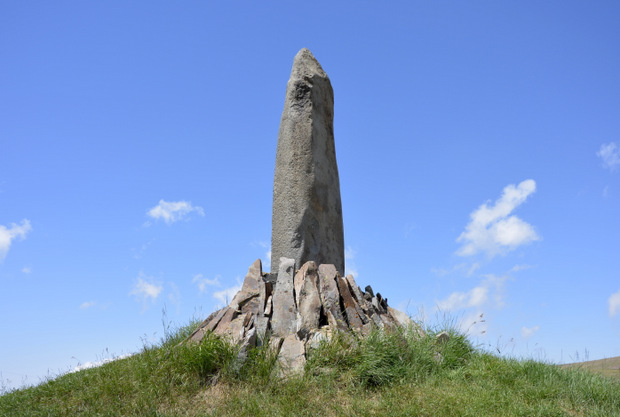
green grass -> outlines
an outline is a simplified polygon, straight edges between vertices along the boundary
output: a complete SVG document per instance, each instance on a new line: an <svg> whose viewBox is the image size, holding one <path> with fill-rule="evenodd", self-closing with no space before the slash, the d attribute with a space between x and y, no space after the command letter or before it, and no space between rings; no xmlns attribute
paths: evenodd
<svg viewBox="0 0 620 417"><path fill-rule="evenodd" d="M596 373L606 376L615 378L620 381L620 357L615 357L613 358L608 358L597 360L583 362L571 364L561 365L561 367L568 368L575 368L587 370Z"/></svg>
<svg viewBox="0 0 620 417"><path fill-rule="evenodd" d="M417 337L414 331L375 332L363 339L351 334L340 335L311 352L304 375L279 379L275 354L265 347L252 349L243 365L237 361L237 349L211 335L198 345L180 345L192 328L186 327L167 336L166 340L155 346L147 346L138 354L111 362L99 367L64 375L35 387L10 392L0 396L0 416L313 416L620 416L620 382L580 369L565 369L549 364L500 358L476 349L464 336L448 328L450 339L445 345L436 342L436 331L428 330L424 337Z"/></svg>

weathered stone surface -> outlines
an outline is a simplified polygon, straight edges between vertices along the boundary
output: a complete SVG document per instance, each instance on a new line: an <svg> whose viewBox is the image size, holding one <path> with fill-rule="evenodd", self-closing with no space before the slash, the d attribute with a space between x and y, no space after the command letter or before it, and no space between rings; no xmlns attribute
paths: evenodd
<svg viewBox="0 0 620 417"><path fill-rule="evenodd" d="M319 327L321 303L318 285L319 278L317 268L315 262L309 261L302 266L295 276L296 299L298 311L298 318L299 328L297 333L299 337L303 339L310 331Z"/></svg>
<svg viewBox="0 0 620 417"><path fill-rule="evenodd" d="M244 338L245 334L245 327L248 323L251 317L251 313L250 312L240 315L235 318L226 326L222 326L220 321L220 325L215 329L214 333L223 336L228 339L235 344L239 342Z"/></svg>
<svg viewBox="0 0 620 417"><path fill-rule="evenodd" d="M298 269L308 260L323 264L334 264L337 270L344 272L344 236L338 171L337 167L333 131L333 92L330 80L310 51L304 48L296 55L287 88L285 101L278 138L274 182L272 216L272 271L278 271L280 257L293 258Z"/></svg>
<svg viewBox="0 0 620 417"><path fill-rule="evenodd" d="M190 336L189 339L192 342L198 343L202 341L207 332L212 331L217 326L229 307L225 307L221 309L214 312L207 317Z"/></svg>
<svg viewBox="0 0 620 417"><path fill-rule="evenodd" d="M274 335L280 336L284 337L297 331L297 316L294 295L294 280L295 262L293 259L281 258L278 274L273 296L273 309L271 323L271 327Z"/></svg>
<svg viewBox="0 0 620 417"><path fill-rule="evenodd" d="M306 347L306 352L313 349L317 349L321 343L330 341L332 337L332 332L330 326L325 326L318 329L314 330L308 335L308 339L305 345Z"/></svg>
<svg viewBox="0 0 620 417"><path fill-rule="evenodd" d="M340 295L336 281L338 273L334 265L329 265L323 264L319 266L319 274L320 296L322 305L330 326L335 329L347 330L348 328L340 309Z"/></svg>
<svg viewBox="0 0 620 417"><path fill-rule="evenodd" d="M305 351L305 344L294 333L285 337L281 346L278 357L278 362L281 369L281 376L291 375L292 374L303 371L304 366L306 362Z"/></svg>
<svg viewBox="0 0 620 417"><path fill-rule="evenodd" d="M349 289L348 283L346 279L339 276L337 276L336 280L340 293L346 314L346 317L350 327L354 329L361 329L363 324L361 310L355 301Z"/></svg>
<svg viewBox="0 0 620 417"><path fill-rule="evenodd" d="M243 313L256 311L259 307L260 301L259 297L260 295L260 288L263 284L262 279L262 267L260 259L257 259L250 267L241 289L234 297L230 304L230 307L239 310Z"/></svg>
<svg viewBox="0 0 620 417"><path fill-rule="evenodd" d="M227 307L223 316L216 326L213 329L214 333L222 334L232 321L236 317L238 316L238 312L233 308Z"/></svg>
<svg viewBox="0 0 620 417"><path fill-rule="evenodd" d="M362 294L360 289L357 285L353 276L353 275L349 274L344 278L346 279L352 294L358 303L360 303L363 299L363 294Z"/></svg>
<svg viewBox="0 0 620 417"><path fill-rule="evenodd" d="M444 331L443 331L436 336L436 340L438 344L443 344L447 343L450 339L450 337L448 333Z"/></svg>
<svg viewBox="0 0 620 417"><path fill-rule="evenodd" d="M255 312L255 325L257 332L257 338L258 340L257 345L262 346L264 340L267 334L267 330L268 330L271 311L271 304L272 282L266 282L262 276L259 283L259 295L258 299L259 301L257 310ZM269 312L266 314L266 308L269 304Z"/></svg>
<svg viewBox="0 0 620 417"><path fill-rule="evenodd" d="M265 307L264 316L270 316L272 313L272 306L273 302L272 299L272 295L270 295L267 300L266 306Z"/></svg>
<svg viewBox="0 0 620 417"><path fill-rule="evenodd" d="M405 313L388 306L387 310L390 315L394 318L398 325L405 327L409 326L413 324L413 320Z"/></svg>
<svg viewBox="0 0 620 417"><path fill-rule="evenodd" d="M295 260L282 257L278 274L262 274L260 261L256 261L249 270L241 290L235 295L229 306L211 314L188 339L188 342L200 342L210 331L240 346L239 355L234 365L240 367L247 358L248 350L253 346L261 346L269 339L269 346L278 356L282 371L281 375L285 376L303 369L308 351L318 347L322 341L330 339L335 332L355 330L366 336L375 328L388 329L412 323L407 315L388 306L387 300L378 293L374 294L371 287L366 287L366 293L361 292L352 276L341 277L333 264L321 264L317 269L316 262L308 261L295 275ZM441 334L436 343L443 343ZM424 335L419 328L417 334Z"/></svg>

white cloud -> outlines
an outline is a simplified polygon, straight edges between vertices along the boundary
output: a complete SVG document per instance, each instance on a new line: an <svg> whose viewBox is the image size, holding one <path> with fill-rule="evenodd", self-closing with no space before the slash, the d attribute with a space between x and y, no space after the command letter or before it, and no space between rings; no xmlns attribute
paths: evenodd
<svg viewBox="0 0 620 417"><path fill-rule="evenodd" d="M495 306L499 308L503 306L503 284L507 278L506 276L500 277L490 274L485 276L485 279L481 281L479 285L466 292L454 292L444 299L437 302L437 309L441 311L446 312L462 309L475 308L479 308L489 303L491 297L495 302Z"/></svg>
<svg viewBox="0 0 620 417"><path fill-rule="evenodd" d="M23 267L21 271L22 271L22 273L26 274L30 274L32 272L32 268L30 267Z"/></svg>
<svg viewBox="0 0 620 417"><path fill-rule="evenodd" d="M148 277L141 272L139 273L138 279L129 295L134 295L137 299L141 300L145 305L149 298L151 302L154 302L158 297L163 289L162 285L154 282L152 277Z"/></svg>
<svg viewBox="0 0 620 417"><path fill-rule="evenodd" d="M111 358L107 358L99 361L91 362L87 362L83 364L81 364L77 366L70 371L68 372L71 373L78 372L83 370L100 366L113 361L127 358L132 356L134 354L124 354L117 357Z"/></svg>
<svg viewBox="0 0 620 417"><path fill-rule="evenodd" d="M242 285L243 284L239 283L232 287L219 291L213 293L213 297L217 299L219 302L217 307L222 307L229 304L232 300L236 293L241 290Z"/></svg>
<svg viewBox="0 0 620 417"><path fill-rule="evenodd" d="M618 166L620 166L620 151L616 143L612 142L607 144L602 144L600 150L595 154L602 159L604 167L610 169L612 172Z"/></svg>
<svg viewBox="0 0 620 417"><path fill-rule="evenodd" d="M488 300L489 287L485 286L478 286L467 292L454 292L444 300L438 302L437 306L439 310L446 312L464 308L479 307Z"/></svg>
<svg viewBox="0 0 620 417"><path fill-rule="evenodd" d="M514 215L510 216L511 212L526 201L527 197L536 191L536 182L530 179L522 182L516 186L511 184L504 188L502 195L492 207L485 203L470 214L471 221L466 227L464 232L457 238L457 242L463 242L463 246L457 251L457 255L468 256L481 252L485 252L490 256L515 249L520 246L540 239L532 226Z"/></svg>
<svg viewBox="0 0 620 417"><path fill-rule="evenodd" d="M160 200L158 205L147 211L148 216L156 220L162 219L168 224L174 223L174 222L185 219L190 213L195 212L204 217L204 211L201 207L192 205L191 202L184 201L172 202L167 202L163 200Z"/></svg>
<svg viewBox="0 0 620 417"><path fill-rule="evenodd" d="M528 269L533 268L533 266L525 264L520 264L522 265L515 265L515 266L511 268L509 272L517 272Z"/></svg>
<svg viewBox="0 0 620 417"><path fill-rule="evenodd" d="M609 313L610 317L614 317L616 314L620 312L620 290L617 290L619 291L615 293L610 296L608 300Z"/></svg>
<svg viewBox="0 0 620 417"><path fill-rule="evenodd" d="M0 262L4 260L10 248L12 242L15 238L19 238L23 240L26 236L29 231L33 230L28 219L23 219L20 225L13 223L7 228L6 226L0 225Z"/></svg>
<svg viewBox="0 0 620 417"><path fill-rule="evenodd" d="M96 302L94 301L87 301L82 303L79 308L82 309L87 309L95 306L96 304Z"/></svg>
<svg viewBox="0 0 620 417"><path fill-rule="evenodd" d="M192 283L197 284L200 293L202 293L206 291L207 286L219 286L221 285L219 281L220 276L216 276L216 277L212 279L206 278L201 274L198 274L193 277L192 282Z"/></svg>
<svg viewBox="0 0 620 417"><path fill-rule="evenodd" d="M541 328L538 326L534 326L530 328L523 326L521 330L521 334L522 338L526 339L531 337Z"/></svg>

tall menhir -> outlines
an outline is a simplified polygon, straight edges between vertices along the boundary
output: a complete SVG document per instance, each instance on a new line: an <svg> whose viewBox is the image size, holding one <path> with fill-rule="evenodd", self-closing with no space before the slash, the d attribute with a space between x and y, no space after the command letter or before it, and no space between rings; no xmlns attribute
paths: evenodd
<svg viewBox="0 0 620 417"><path fill-rule="evenodd" d="M278 138L274 180L272 219L272 242L271 271L277 273L281 257L293 258L297 269L307 261L314 261L318 264L333 264L340 273L344 275L344 241L342 211L333 130L333 92L330 80L310 51L304 48L296 55L286 91L286 96Z"/></svg>

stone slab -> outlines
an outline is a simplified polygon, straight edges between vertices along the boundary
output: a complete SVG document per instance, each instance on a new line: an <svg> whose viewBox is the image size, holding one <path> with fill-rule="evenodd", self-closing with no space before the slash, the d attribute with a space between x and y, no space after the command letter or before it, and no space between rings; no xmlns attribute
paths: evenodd
<svg viewBox="0 0 620 417"><path fill-rule="evenodd" d="M294 259L281 258L276 285L274 291L272 304L273 308L271 323L273 335L285 337L297 331L297 312L294 297L294 279L295 263Z"/></svg>

